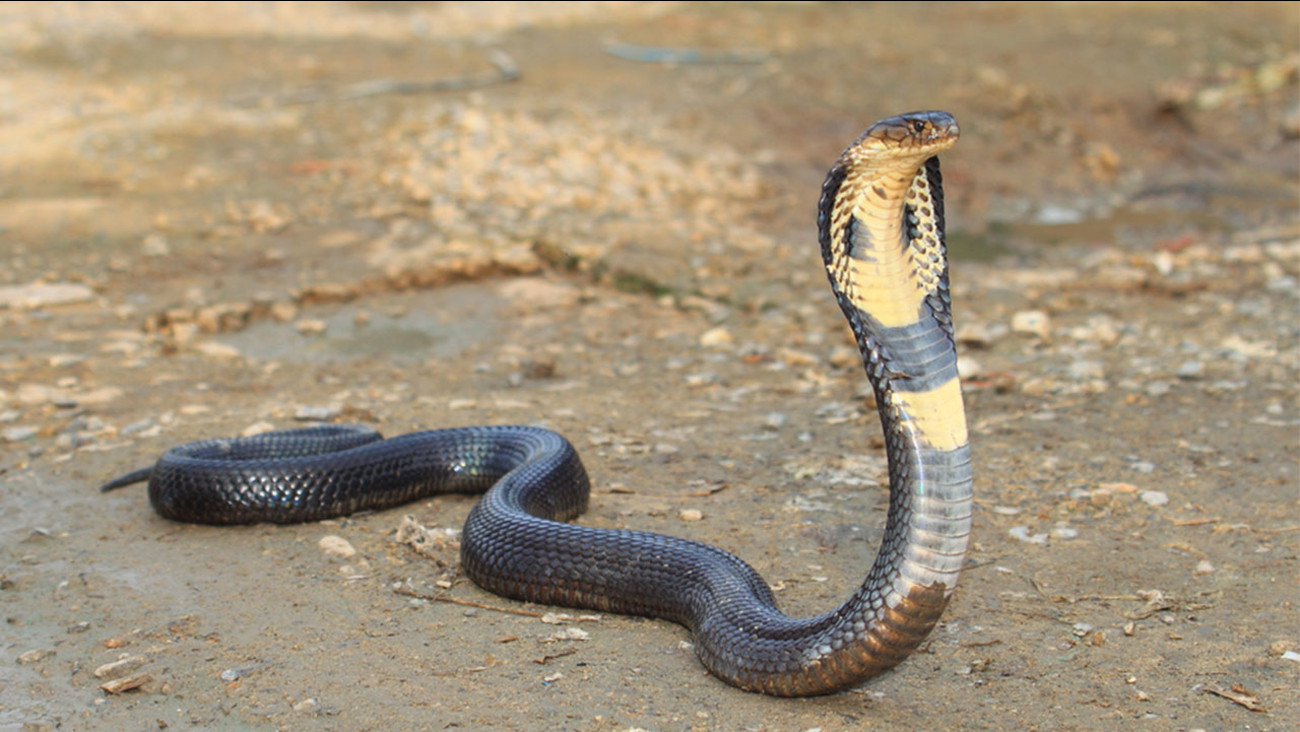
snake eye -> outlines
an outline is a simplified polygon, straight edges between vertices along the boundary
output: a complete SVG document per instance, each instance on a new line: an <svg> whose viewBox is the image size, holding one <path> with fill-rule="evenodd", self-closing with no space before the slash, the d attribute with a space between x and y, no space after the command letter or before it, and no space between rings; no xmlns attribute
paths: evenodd
<svg viewBox="0 0 1300 732"><path fill-rule="evenodd" d="M917 134L924 132L926 125L925 121L919 120L915 120L912 125L914 130Z"/></svg>

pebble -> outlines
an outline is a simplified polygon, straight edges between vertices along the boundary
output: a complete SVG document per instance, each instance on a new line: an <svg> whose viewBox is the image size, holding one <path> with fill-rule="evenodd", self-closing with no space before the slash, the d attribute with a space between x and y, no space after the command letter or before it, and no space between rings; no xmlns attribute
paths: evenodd
<svg viewBox="0 0 1300 732"><path fill-rule="evenodd" d="M1204 369L1202 362L1194 360L1182 363L1178 368L1176 374L1180 379L1189 380L1194 380L1202 377Z"/></svg>
<svg viewBox="0 0 1300 732"><path fill-rule="evenodd" d="M1166 492L1154 490L1146 490L1139 493L1139 499L1151 506L1163 506L1169 504L1169 498Z"/></svg>
<svg viewBox="0 0 1300 732"><path fill-rule="evenodd" d="M340 415L343 411L341 406L337 405L330 405L326 406L301 406L296 410L293 419L300 421L328 421Z"/></svg>
<svg viewBox="0 0 1300 732"><path fill-rule="evenodd" d="M54 368L62 368L86 361L86 357L78 354L63 353L50 356L48 360L49 365Z"/></svg>
<svg viewBox="0 0 1300 732"><path fill-rule="evenodd" d="M252 424L242 430L240 434L244 437L249 437L273 431L277 428L269 422L261 421Z"/></svg>
<svg viewBox="0 0 1300 732"><path fill-rule="evenodd" d="M578 288L541 279L520 277L507 280L498 287L498 291L503 298L511 302L515 310L525 312L543 312L557 308L572 307L580 302L582 293Z"/></svg>
<svg viewBox="0 0 1300 732"><path fill-rule="evenodd" d="M172 252L166 238L156 232L148 234L143 238L141 246L141 252L144 256L153 257L157 257L166 256Z"/></svg>
<svg viewBox="0 0 1300 732"><path fill-rule="evenodd" d="M234 359L242 357L242 352L233 346L212 341L206 341L194 345L195 350L206 356L222 359Z"/></svg>
<svg viewBox="0 0 1300 732"><path fill-rule="evenodd" d="M697 387L706 386L718 383L721 379L718 374L711 372L697 372L685 376L684 380L688 386Z"/></svg>
<svg viewBox="0 0 1300 732"><path fill-rule="evenodd" d="M127 655L116 661L99 666L93 672L93 676L98 679L113 679L124 675L144 665L147 661L143 657Z"/></svg>
<svg viewBox="0 0 1300 732"><path fill-rule="evenodd" d="M1148 474L1154 472L1156 466L1152 463L1147 461L1137 461L1132 463L1130 468L1138 472Z"/></svg>
<svg viewBox="0 0 1300 732"><path fill-rule="evenodd" d="M771 430L780 430L787 422L789 417L785 414L780 412L771 412L763 419L763 428Z"/></svg>
<svg viewBox="0 0 1300 732"><path fill-rule="evenodd" d="M1035 336L1044 340L1050 337L1052 328L1051 318L1046 312L1038 310L1017 311L1013 316L1011 322L1011 329L1014 333Z"/></svg>
<svg viewBox="0 0 1300 732"><path fill-rule="evenodd" d="M280 322L287 322L292 320L297 317L299 310L298 306L290 302L277 302L270 306L269 311L271 317Z"/></svg>
<svg viewBox="0 0 1300 732"><path fill-rule="evenodd" d="M700 337L699 341L701 346L708 347L717 347L727 345L733 343L733 337L729 331L724 327L715 327L704 332Z"/></svg>
<svg viewBox="0 0 1300 732"><path fill-rule="evenodd" d="M580 628L574 627L567 627L558 630L549 636L549 640L556 641L563 641L567 640L578 641L585 641L590 638L590 634L586 631Z"/></svg>
<svg viewBox="0 0 1300 732"><path fill-rule="evenodd" d="M24 664L36 663L56 654L53 650L45 649L37 649L21 653L17 659L17 663Z"/></svg>
<svg viewBox="0 0 1300 732"><path fill-rule="evenodd" d="M1105 378L1104 366L1100 361L1082 360L1071 362L1067 368L1067 372L1071 379L1078 381L1097 379Z"/></svg>
<svg viewBox="0 0 1300 732"><path fill-rule="evenodd" d="M861 356L859 352L856 348L844 345L840 345L832 348L828 355L828 360L833 367L840 368L845 368L859 364L861 361Z"/></svg>
<svg viewBox="0 0 1300 732"><path fill-rule="evenodd" d="M975 359L969 356L961 355L957 361L957 368L959 377L965 380L973 379L979 377L984 376L987 372L983 365Z"/></svg>
<svg viewBox="0 0 1300 732"><path fill-rule="evenodd" d="M349 558L356 555L357 551L350 542L340 536L334 535L328 535L318 540L318 547L328 555L343 558Z"/></svg>
<svg viewBox="0 0 1300 732"><path fill-rule="evenodd" d="M307 698L292 705L292 709L296 712L305 713L315 712L319 707L318 701L314 698Z"/></svg>
<svg viewBox="0 0 1300 732"><path fill-rule="evenodd" d="M1105 315L1096 315L1089 318L1086 324L1071 328L1069 332L1071 338L1080 341L1097 343L1104 346L1109 346L1118 341L1120 334L1118 326L1113 319Z"/></svg>
<svg viewBox="0 0 1300 732"><path fill-rule="evenodd" d="M1162 381L1153 381L1145 386L1145 391L1149 396L1158 397L1168 393L1172 387L1168 382Z"/></svg>
<svg viewBox="0 0 1300 732"><path fill-rule="evenodd" d="M977 348L988 348L997 340L1007 334L1008 330L1006 325L999 323L990 324L978 322L974 322L965 324L956 330L956 339L959 344Z"/></svg>
<svg viewBox="0 0 1300 732"><path fill-rule="evenodd" d="M30 383L24 383L19 386L15 394L15 398L19 404L26 406L34 406L49 403L53 401L55 397L55 389L42 385Z"/></svg>
<svg viewBox="0 0 1300 732"><path fill-rule="evenodd" d="M1051 529L1050 536L1057 539L1068 540L1077 538L1079 534L1078 530L1070 527L1059 526Z"/></svg>
<svg viewBox="0 0 1300 732"><path fill-rule="evenodd" d="M295 329L301 334L310 336L322 334L328 327L325 321L318 319L304 319L297 321L294 325Z"/></svg>
<svg viewBox="0 0 1300 732"><path fill-rule="evenodd" d="M1084 213L1077 209L1055 204L1042 204L1035 217L1036 223L1047 225L1058 225L1079 223L1084 220Z"/></svg>
<svg viewBox="0 0 1300 732"><path fill-rule="evenodd" d="M32 438L39 432L38 428L27 426L18 426L4 429L0 434L6 442L21 442Z"/></svg>
<svg viewBox="0 0 1300 732"><path fill-rule="evenodd" d="M23 285L8 285L0 286L0 308L28 309L83 302L93 299L95 293L92 289L84 285L72 283L46 283L35 282Z"/></svg>
<svg viewBox="0 0 1300 732"><path fill-rule="evenodd" d="M1046 534L1031 534L1027 526L1016 526L1008 530L1009 536L1022 542L1041 545L1045 545L1048 538Z"/></svg>
<svg viewBox="0 0 1300 732"><path fill-rule="evenodd" d="M697 509L683 509L679 514L680 519L689 522L695 522L703 519L703 512Z"/></svg>
<svg viewBox="0 0 1300 732"><path fill-rule="evenodd" d="M1213 565L1209 560L1200 560L1196 566L1194 574L1199 575L1204 575L1212 573L1216 570Z"/></svg>

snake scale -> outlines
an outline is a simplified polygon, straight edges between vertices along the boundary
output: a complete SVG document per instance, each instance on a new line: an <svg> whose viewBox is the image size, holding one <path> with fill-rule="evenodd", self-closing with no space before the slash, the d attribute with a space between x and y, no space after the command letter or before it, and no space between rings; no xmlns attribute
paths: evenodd
<svg viewBox="0 0 1300 732"><path fill-rule="evenodd" d="M586 509L590 483L572 444L554 431L528 426L473 427L417 432L385 440L370 428L334 425L186 444L167 451L155 464L104 485L105 490L148 479L149 500L160 515L178 521L223 524L309 521L401 504L427 495L450 492L486 492L466 519L460 556L467 577L489 592L530 602L657 617L681 623L692 631L698 656L713 675L743 689L781 696L819 695L848 689L898 664L922 642L944 611L964 563L970 527L971 465L951 318L939 154L954 145L960 132L952 115L931 110L889 118L872 125L837 159L823 185L818 216L819 239L830 284L856 339L882 418L889 467L890 501L883 543L862 584L841 606L817 617L789 618L780 612L768 584L743 560L710 545L646 532L593 528L565 523Z"/></svg>

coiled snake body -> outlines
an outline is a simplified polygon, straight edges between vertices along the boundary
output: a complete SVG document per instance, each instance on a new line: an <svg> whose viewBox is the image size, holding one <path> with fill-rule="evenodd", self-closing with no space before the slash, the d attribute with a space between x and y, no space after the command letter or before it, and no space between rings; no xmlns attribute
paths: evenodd
<svg viewBox="0 0 1300 732"><path fill-rule="evenodd" d="M944 112L921 112L890 118L872 125L834 164L823 187L818 218L821 248L832 288L853 331L877 399L887 447L891 495L884 540L864 582L843 605L820 616L794 619L780 613L767 583L741 559L707 544L644 532L591 528L564 523L587 508L587 474L569 441L554 432L534 427L476 427L420 432L385 440L367 427L330 426L192 443L171 449L153 466L104 485L105 490L148 479L150 501L159 514L172 520L219 524L308 521L397 505L434 493L487 491L467 519L462 539L462 568L475 583L493 593L527 601L665 618L691 628L699 657L714 675L743 689L788 697L843 691L894 666L912 652L936 624L954 589L965 557L970 524L971 470L950 313L941 180L937 154L953 146L959 134L954 118Z"/></svg>

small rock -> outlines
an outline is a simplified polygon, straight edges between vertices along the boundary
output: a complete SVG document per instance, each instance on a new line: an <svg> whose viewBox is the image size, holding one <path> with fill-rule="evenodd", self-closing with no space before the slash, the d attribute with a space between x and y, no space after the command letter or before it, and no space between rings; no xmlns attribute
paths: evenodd
<svg viewBox="0 0 1300 732"><path fill-rule="evenodd" d="M1139 499L1148 504L1155 507L1167 505L1169 502L1169 497L1164 491L1146 490L1139 493Z"/></svg>
<svg viewBox="0 0 1300 732"><path fill-rule="evenodd" d="M811 353L805 351L783 347L777 350L775 355L778 361L788 366L798 367L801 366L814 366L817 362L817 358ZM833 362L834 357L833 353L831 357Z"/></svg>
<svg viewBox="0 0 1300 732"><path fill-rule="evenodd" d="M716 327L707 331L700 336L700 345L706 347L715 347L727 345L733 342L733 338L729 331L724 327Z"/></svg>
<svg viewBox="0 0 1300 732"><path fill-rule="evenodd" d="M309 336L318 335L326 331L327 325L325 321L318 319L303 319L296 322L294 326L301 334Z"/></svg>
<svg viewBox="0 0 1300 732"><path fill-rule="evenodd" d="M15 396L18 403L25 406L34 406L49 403L55 399L56 392L53 388L38 384L30 383L25 383L18 386Z"/></svg>
<svg viewBox="0 0 1300 732"><path fill-rule="evenodd" d="M269 422L261 421L252 424L242 430L240 434L244 437L249 437L273 431L277 428Z"/></svg>
<svg viewBox="0 0 1300 732"><path fill-rule="evenodd" d="M1077 381L1100 379L1104 378L1104 366L1100 361L1080 360L1071 363L1067 369L1068 376Z"/></svg>
<svg viewBox="0 0 1300 732"><path fill-rule="evenodd" d="M85 285L70 283L46 283L35 282L24 285L0 285L0 308L28 309L83 302L93 299L95 292Z"/></svg>
<svg viewBox="0 0 1300 732"><path fill-rule="evenodd" d="M962 380L974 379L983 376L987 373L983 365L975 359L969 356L962 355L958 357L957 366L958 374Z"/></svg>
<svg viewBox="0 0 1300 732"><path fill-rule="evenodd" d="M1070 336L1073 340L1092 342L1105 346L1110 346L1118 341L1120 334L1118 326L1113 319L1105 315L1096 315L1089 318L1085 325L1076 326L1070 329Z"/></svg>
<svg viewBox="0 0 1300 732"><path fill-rule="evenodd" d="M497 289L502 298L512 303L515 310L525 313L550 311L554 309L572 307L580 302L582 293L579 289L568 285L535 278L512 278L505 281Z"/></svg>
<svg viewBox="0 0 1300 732"><path fill-rule="evenodd" d="M98 679L114 679L133 671L146 663L146 659L139 656L132 656L128 655L121 658L117 661L102 665L95 669L93 672L94 677Z"/></svg>
<svg viewBox="0 0 1300 732"><path fill-rule="evenodd" d="M785 425L788 420L788 415L778 412L771 412L763 419L763 428L771 430L779 430Z"/></svg>
<svg viewBox="0 0 1300 732"><path fill-rule="evenodd" d="M49 365L54 368L62 368L85 361L87 357L77 354L63 353L50 356L48 360Z"/></svg>
<svg viewBox="0 0 1300 732"><path fill-rule="evenodd" d="M1172 387L1168 382L1160 381L1153 381L1146 385L1145 391L1149 396L1158 397L1168 393Z"/></svg>
<svg viewBox="0 0 1300 732"><path fill-rule="evenodd" d="M684 380L688 386L695 387L700 387L715 384L722 380L716 373L710 372L696 372L698 373L689 374L684 377Z"/></svg>
<svg viewBox="0 0 1300 732"><path fill-rule="evenodd" d="M37 649L22 653L17 658L17 663L22 664L29 664L38 662L56 654L53 650L43 649Z"/></svg>
<svg viewBox="0 0 1300 732"><path fill-rule="evenodd" d="M0 436L7 442L21 442L32 438L39 433L38 428L29 426L17 426L6 428L0 432Z"/></svg>
<svg viewBox="0 0 1300 732"><path fill-rule="evenodd" d="M1078 530L1070 527L1059 526L1051 529L1050 536L1057 539L1068 540L1076 538L1079 534Z"/></svg>
<svg viewBox="0 0 1300 732"><path fill-rule="evenodd" d="M317 711L319 707L318 701L314 698L307 698L292 705L292 709L296 712L305 713L311 713Z"/></svg>
<svg viewBox="0 0 1300 732"><path fill-rule="evenodd" d="M141 252L144 256L153 257L167 256L171 251L168 241L161 235L155 232L147 235L142 239Z"/></svg>
<svg viewBox="0 0 1300 732"><path fill-rule="evenodd" d="M1015 313L1012 318L1011 325L1012 331L1019 334L1030 335L1046 340L1051 336L1052 325L1050 317L1046 312L1039 310L1027 310Z"/></svg>
<svg viewBox="0 0 1300 732"><path fill-rule="evenodd" d="M139 689L153 680L152 674L148 672L144 672L132 676L111 680L101 684L100 688L106 692L112 694L117 694L136 689Z"/></svg>
<svg viewBox="0 0 1300 732"><path fill-rule="evenodd" d="M1041 206L1035 217L1036 223L1050 226L1055 225L1071 224L1078 223L1084 220L1084 213L1077 209L1049 203Z"/></svg>
<svg viewBox="0 0 1300 732"><path fill-rule="evenodd" d="M297 409L293 418L299 421L328 421L338 416L342 413L342 407L337 405L330 405L326 406L302 406Z"/></svg>
<svg viewBox="0 0 1300 732"><path fill-rule="evenodd" d="M1000 337L1006 334L1007 330L1005 325L998 324L992 325L979 322L973 322L962 325L956 332L956 339L959 344L977 348L988 348Z"/></svg>
<svg viewBox="0 0 1300 732"><path fill-rule="evenodd" d="M269 307L269 313L271 317L280 322L287 322L296 318L299 312L299 308L293 302L277 302Z"/></svg>
<svg viewBox="0 0 1300 732"><path fill-rule="evenodd" d="M841 345L833 347L828 356L829 363L836 368L845 368L859 364L861 360L861 355L857 349L849 346Z"/></svg>
<svg viewBox="0 0 1300 732"><path fill-rule="evenodd" d="M349 558L357 555L357 550L345 539L336 535L329 535L321 538L318 542L318 547L328 555L341 558Z"/></svg>
<svg viewBox="0 0 1300 732"><path fill-rule="evenodd" d="M590 634L585 630L575 627L566 627L550 635L548 640L555 641L563 641L567 640L580 641L585 641L590 638Z"/></svg>
<svg viewBox="0 0 1300 732"><path fill-rule="evenodd" d="M1023 542L1041 545L1045 545L1048 538L1046 534L1031 534L1027 526L1016 526L1008 530L1008 534L1013 538Z"/></svg>
<svg viewBox="0 0 1300 732"><path fill-rule="evenodd" d="M206 356L222 359L234 359L242 357L242 352L233 346L212 341L206 341L194 345L194 349Z"/></svg>
<svg viewBox="0 0 1300 732"><path fill-rule="evenodd" d="M702 520L703 516L702 510L694 509L683 509L679 514L680 519L684 521L693 522Z"/></svg>
<svg viewBox="0 0 1300 732"><path fill-rule="evenodd" d="M1202 362L1193 360L1182 363L1178 368L1176 373L1178 378L1186 380L1193 380L1201 378L1204 370Z"/></svg>
<svg viewBox="0 0 1300 732"><path fill-rule="evenodd" d="M1214 567L1212 563L1207 560L1200 560L1197 564L1194 574L1199 575L1206 575L1214 572Z"/></svg>
<svg viewBox="0 0 1300 732"><path fill-rule="evenodd" d="M73 400L76 405L101 405L109 403L122 397L124 392L118 387L107 386L98 388L88 391L78 392Z"/></svg>

